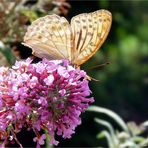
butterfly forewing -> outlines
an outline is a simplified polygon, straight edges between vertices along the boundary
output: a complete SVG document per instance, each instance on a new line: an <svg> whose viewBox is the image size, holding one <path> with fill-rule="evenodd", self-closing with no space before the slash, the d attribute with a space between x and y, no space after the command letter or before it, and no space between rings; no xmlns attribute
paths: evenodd
<svg viewBox="0 0 148 148"><path fill-rule="evenodd" d="M47 16L40 18L33 22L31 26L29 26L24 38L24 44L32 48L33 50L33 54L41 58L46 57L44 58L51 59L69 59L71 62L71 33L70 26L68 22L65 18L55 15L47 15Z"/></svg>
<svg viewBox="0 0 148 148"><path fill-rule="evenodd" d="M111 13L105 10L99 10L92 13L78 15L72 18L71 22L71 26L74 37L74 47L75 47L74 51L74 55L75 55L72 62L73 63L76 65L80 65L82 64L95 54L95 53L100 47L102 45L108 34L110 29L112 18Z"/></svg>

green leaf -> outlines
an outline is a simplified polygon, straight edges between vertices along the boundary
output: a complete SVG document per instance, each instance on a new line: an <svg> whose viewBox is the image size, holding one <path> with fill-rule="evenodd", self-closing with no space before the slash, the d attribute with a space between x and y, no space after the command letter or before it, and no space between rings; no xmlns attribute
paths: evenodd
<svg viewBox="0 0 148 148"><path fill-rule="evenodd" d="M90 106L88 109L88 111L94 111L92 112L102 113L107 115L116 121L123 130L129 133L128 127L127 127L125 122L119 117L121 116L119 116L114 112L108 109L101 107L94 106Z"/></svg>
<svg viewBox="0 0 148 148"><path fill-rule="evenodd" d="M137 144L133 142L134 141L128 140L122 144L120 144L119 148L121 147L122 148L141 148L137 146L139 145L135 145Z"/></svg>
<svg viewBox="0 0 148 148"><path fill-rule="evenodd" d="M144 142L145 138L140 136L136 136L132 138L133 141L137 143L139 143Z"/></svg>
<svg viewBox="0 0 148 148"><path fill-rule="evenodd" d="M110 138L112 142L113 145L117 145L119 142L119 141L116 135L115 136L115 132L114 129L110 123L106 121L101 119L95 118L95 121L100 124L104 126L108 129L111 136Z"/></svg>
<svg viewBox="0 0 148 148"><path fill-rule="evenodd" d="M139 144L139 146L140 148L144 148L148 147L148 139L147 137L144 141Z"/></svg>
<svg viewBox="0 0 148 148"><path fill-rule="evenodd" d="M142 123L142 126L147 127L148 127L148 121L146 121Z"/></svg>
<svg viewBox="0 0 148 148"><path fill-rule="evenodd" d="M53 148L53 146L49 145L50 140L50 136L47 130L45 129L44 131L46 135L46 146L44 147L49 148Z"/></svg>
<svg viewBox="0 0 148 148"><path fill-rule="evenodd" d="M112 136L116 135L114 134L114 130L112 126L109 122L106 121L101 119L95 118L95 121L100 124L104 126L108 129Z"/></svg>
<svg viewBox="0 0 148 148"><path fill-rule="evenodd" d="M104 130L102 132L97 135L98 140L99 139L105 137L107 140L109 148L113 148L113 144L114 146L111 136L108 131Z"/></svg>

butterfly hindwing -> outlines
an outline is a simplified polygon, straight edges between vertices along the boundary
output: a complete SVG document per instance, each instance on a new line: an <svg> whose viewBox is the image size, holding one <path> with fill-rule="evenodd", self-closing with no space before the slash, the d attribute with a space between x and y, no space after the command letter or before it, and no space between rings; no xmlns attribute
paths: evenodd
<svg viewBox="0 0 148 148"><path fill-rule="evenodd" d="M62 17L55 15L47 15L47 16L40 18L33 22L31 26L29 26L24 38L24 44L27 46L31 47L33 50L33 54L41 58L54 59L67 59L71 60L71 36L70 26L67 20L63 17Z"/></svg>

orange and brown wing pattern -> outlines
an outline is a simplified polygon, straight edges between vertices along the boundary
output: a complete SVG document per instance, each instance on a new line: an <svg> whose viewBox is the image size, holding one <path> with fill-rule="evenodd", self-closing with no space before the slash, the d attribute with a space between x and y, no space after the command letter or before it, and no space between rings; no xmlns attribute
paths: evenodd
<svg viewBox="0 0 148 148"><path fill-rule="evenodd" d="M24 38L24 44L32 48L33 52L34 55L40 57L40 58L55 59L67 59L73 64L78 66L82 64L90 58L98 50L105 40L109 32L111 26L112 18L111 14L109 11L105 10L99 10L92 13L86 13L78 15L72 18L71 22L71 26L68 22L64 17L62 17L55 15L48 15L44 17L40 18L35 21L29 26Z"/></svg>
<svg viewBox="0 0 148 148"><path fill-rule="evenodd" d="M111 25L112 20L112 16L110 12L106 10L99 10L92 13L86 13L78 15L72 18L71 23L72 32L73 36L73 42L74 46L72 59L72 63L79 66L80 65L82 64L95 54L97 50L98 50L105 40L109 32Z"/></svg>
<svg viewBox="0 0 148 148"><path fill-rule="evenodd" d="M63 17L61 17L57 15L48 15L44 17L42 17L40 18L35 21L29 26L24 38L24 45L28 46L33 49L33 54L41 58L54 59L69 59L71 62L71 48L72 50L71 43L71 29L69 24L67 20Z"/></svg>

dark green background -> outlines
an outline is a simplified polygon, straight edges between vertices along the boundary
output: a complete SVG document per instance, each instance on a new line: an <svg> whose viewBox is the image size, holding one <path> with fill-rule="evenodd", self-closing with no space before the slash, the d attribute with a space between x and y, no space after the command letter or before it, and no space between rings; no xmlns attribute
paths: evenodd
<svg viewBox="0 0 148 148"><path fill-rule="evenodd" d="M75 1L70 1L71 7L68 17L69 19L77 14L87 12L91 12L100 9L107 9L112 13L113 17L113 21L112 25L111 30L107 39L101 48L101 50L94 55L89 61L84 64L81 68L87 71L90 76L100 80L99 82L91 81L90 84L90 88L95 99L94 105L105 107L114 111L120 115L125 121L135 121L136 123L140 123L147 120L148 114L148 48L148 1L111 1L107 0L97 1L88 1L79 0ZM99 114L95 114L86 112L82 116L82 124L76 129L76 133L68 140L61 140L59 147L64 146L79 146L84 147L103 146L107 146L105 141L98 141L96 138L96 134L102 130L102 127L98 125L94 122L93 118L97 116L97 117L105 119L111 122L111 120ZM91 70L86 70L92 67L99 64L105 63L106 62L110 62L110 64L104 67L98 68Z"/></svg>

